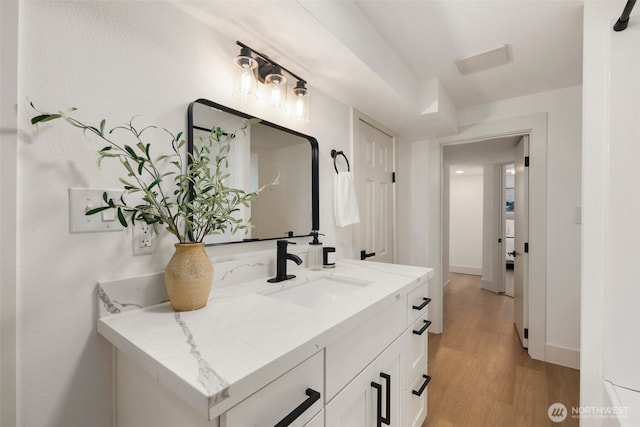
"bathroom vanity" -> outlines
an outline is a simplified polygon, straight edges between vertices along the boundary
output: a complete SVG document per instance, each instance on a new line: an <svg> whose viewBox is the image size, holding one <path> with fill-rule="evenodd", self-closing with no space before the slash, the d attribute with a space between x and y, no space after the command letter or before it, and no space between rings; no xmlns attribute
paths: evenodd
<svg viewBox="0 0 640 427"><path fill-rule="evenodd" d="M213 289L207 307L193 312L174 312L164 299L161 274L100 284L98 332L112 344L114 349L114 416L119 427L140 426L213 426L226 427L277 426L349 427L386 425L407 427L420 426L426 417L427 374L428 282L432 269L342 259L331 272L296 269L296 278L275 284L267 282L268 276Z"/></svg>

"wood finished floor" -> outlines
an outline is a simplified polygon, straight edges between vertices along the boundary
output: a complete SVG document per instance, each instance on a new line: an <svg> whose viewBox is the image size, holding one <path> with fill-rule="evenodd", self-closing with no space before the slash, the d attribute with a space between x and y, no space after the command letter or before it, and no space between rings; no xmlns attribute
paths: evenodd
<svg viewBox="0 0 640 427"><path fill-rule="evenodd" d="M450 274L451 288L444 298L444 333L439 335L430 334L428 371L432 378L428 388L428 412L423 427L500 427L579 426L578 420L571 417L571 406L579 406L579 370L564 367L531 359L521 345L513 324L513 299L481 289L480 276ZM554 423L546 416L549 405L556 402L563 403L568 409L569 415L563 423Z"/></svg>

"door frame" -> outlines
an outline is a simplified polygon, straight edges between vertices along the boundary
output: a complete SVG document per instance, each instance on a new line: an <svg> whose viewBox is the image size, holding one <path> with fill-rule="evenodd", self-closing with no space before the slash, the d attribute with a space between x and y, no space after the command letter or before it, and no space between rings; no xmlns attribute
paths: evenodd
<svg viewBox="0 0 640 427"><path fill-rule="evenodd" d="M360 182L361 176L356 166L358 164L357 160L362 155L359 143L360 137L359 122L362 121L377 129L388 136L392 138L393 152L393 170L396 171L397 159L397 135L391 130L374 119L352 107L351 121L352 119L352 162L351 162L356 190L362 187ZM398 256L397 231L397 192L396 185L392 185L392 222L393 240L392 244L394 253L393 256L393 263L397 263ZM362 245L361 227L359 223L353 226L353 240L352 255L354 259L359 259Z"/></svg>
<svg viewBox="0 0 640 427"><path fill-rule="evenodd" d="M478 142L502 137L529 134L529 152L531 159L529 170L529 260L528 282L529 286L529 355L536 360L546 360L546 260L547 206L547 112L488 122L482 122L468 126L456 135L434 139L428 142L429 169L433 172L427 174L431 183L427 188L437 188L438 194L428 204L427 214L429 242L427 248L427 263L435 269L433 283L430 287L430 294L433 300L434 332L443 332L443 272L449 270L443 266L443 241L442 237L443 219L443 147L448 144ZM428 192L425 197L430 198Z"/></svg>

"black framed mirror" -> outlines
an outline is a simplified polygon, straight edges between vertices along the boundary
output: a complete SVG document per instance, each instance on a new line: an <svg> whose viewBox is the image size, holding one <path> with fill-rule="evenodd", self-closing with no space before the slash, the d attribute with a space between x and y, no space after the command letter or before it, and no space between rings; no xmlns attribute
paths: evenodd
<svg viewBox="0 0 640 427"><path fill-rule="evenodd" d="M319 230L319 165L318 144L315 138L264 120L251 124L244 131L237 134L229 154L228 185L248 192L270 183L278 177L278 184L262 191L249 207L238 212L238 217L246 220L251 219L251 228L233 234L229 231L223 234L207 236L204 241L206 245L210 245L249 242L307 236ZM232 132L243 127L246 121L254 117L206 99L201 98L189 103L187 114L187 140L189 153L193 153L194 144L208 135L215 126Z"/></svg>

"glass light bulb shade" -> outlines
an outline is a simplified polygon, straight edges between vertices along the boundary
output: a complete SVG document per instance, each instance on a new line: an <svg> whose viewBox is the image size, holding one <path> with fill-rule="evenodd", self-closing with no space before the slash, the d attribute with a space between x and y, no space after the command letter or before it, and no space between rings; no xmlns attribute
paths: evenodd
<svg viewBox="0 0 640 427"><path fill-rule="evenodd" d="M267 89L267 103L266 108L275 111L285 111L286 100L287 96L287 79L281 74L270 74L265 77L265 82Z"/></svg>
<svg viewBox="0 0 640 427"><path fill-rule="evenodd" d="M305 121L309 121L310 114L309 107L309 95L307 90L302 91L294 88L294 102L293 115L296 120Z"/></svg>
<svg viewBox="0 0 640 427"><path fill-rule="evenodd" d="M236 57L235 62L238 66L235 72L235 79L233 96L248 101L253 101L257 99L257 82L254 69L255 70L257 66L257 61L253 58L241 55L241 56Z"/></svg>

